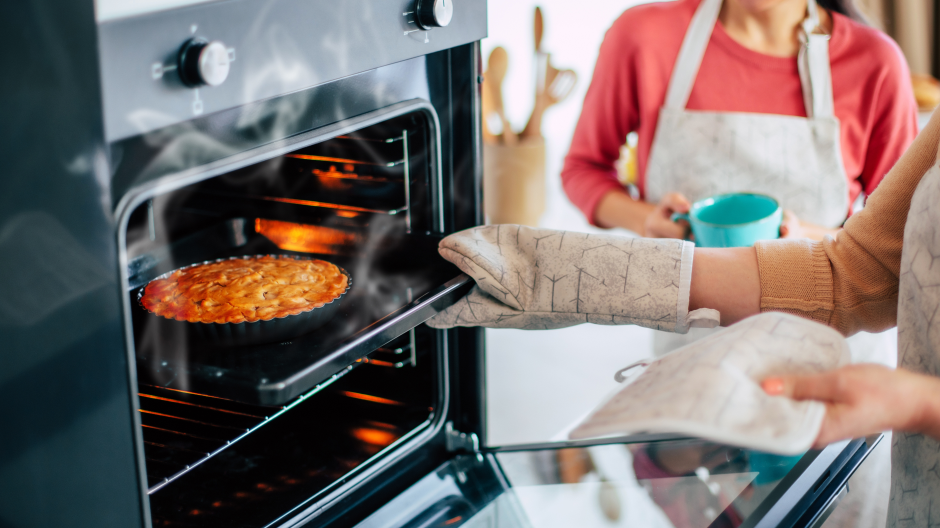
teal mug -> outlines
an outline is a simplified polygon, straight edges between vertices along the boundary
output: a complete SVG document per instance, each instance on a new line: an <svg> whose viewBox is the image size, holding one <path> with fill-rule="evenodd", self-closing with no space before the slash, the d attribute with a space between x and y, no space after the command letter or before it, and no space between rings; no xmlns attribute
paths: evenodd
<svg viewBox="0 0 940 528"><path fill-rule="evenodd" d="M688 213L677 213L672 215L672 221L683 219L689 222L697 247L751 247L756 241L778 238L782 221L782 210L778 202L770 196L751 193L731 193L703 199L693 203Z"/></svg>

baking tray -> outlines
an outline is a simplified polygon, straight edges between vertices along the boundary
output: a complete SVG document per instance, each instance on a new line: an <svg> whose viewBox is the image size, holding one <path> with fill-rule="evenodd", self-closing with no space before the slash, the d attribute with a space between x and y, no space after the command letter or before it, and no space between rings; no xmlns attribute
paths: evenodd
<svg viewBox="0 0 940 528"><path fill-rule="evenodd" d="M395 233L394 238L383 242L373 236L360 251L342 255L300 254L329 261L347 270L355 282L328 324L287 341L272 344L218 347L205 342L187 328L167 328L136 303L137 289L154 277L191 263L245 254L298 254L281 250L265 238L249 230L255 220L232 219L183 239L183 247L171 246L130 260L128 275L139 285L126 292L131 309L138 377L141 383L267 405L280 405L316 386L381 346L418 325L459 299L472 287L473 280L437 254L439 236ZM199 253L199 247L211 248L212 254Z"/></svg>
<svg viewBox="0 0 940 528"><path fill-rule="evenodd" d="M196 336L212 346L240 346L283 342L316 329L329 322L337 313L342 299L352 286L352 279L347 271L340 267L340 272L347 277L347 287L340 295L328 303L301 313L265 320L237 323L209 323L178 321L154 314L160 325L183 325ZM156 277L150 281L163 279L178 271L197 266L238 258L248 259L266 256L285 257L300 260L312 260L312 257L305 257L289 255L244 255L200 262L168 272ZM139 288L137 295L137 305L143 307L142 299L146 288L146 284Z"/></svg>

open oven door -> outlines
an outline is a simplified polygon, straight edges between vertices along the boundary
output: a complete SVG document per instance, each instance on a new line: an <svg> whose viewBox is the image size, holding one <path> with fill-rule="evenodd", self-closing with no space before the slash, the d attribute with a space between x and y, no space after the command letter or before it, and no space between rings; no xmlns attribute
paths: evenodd
<svg viewBox="0 0 940 528"><path fill-rule="evenodd" d="M847 490L848 479L882 438L878 435L838 443L794 457L782 457L694 439L637 441L637 437L593 443L517 447L457 455L361 522L356 528L483 527L491 528L596 526L693 527L820 527Z"/></svg>

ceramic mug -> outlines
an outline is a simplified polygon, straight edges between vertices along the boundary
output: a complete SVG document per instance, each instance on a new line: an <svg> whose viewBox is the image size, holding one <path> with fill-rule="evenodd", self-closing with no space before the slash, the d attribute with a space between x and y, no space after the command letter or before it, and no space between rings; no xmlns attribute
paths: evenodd
<svg viewBox="0 0 940 528"><path fill-rule="evenodd" d="M765 195L750 193L732 193L706 198L693 203L688 213L677 213L672 215L673 222L683 218L689 222L698 247L751 247L756 241L778 238L782 221L782 210L778 202L773 198Z"/></svg>

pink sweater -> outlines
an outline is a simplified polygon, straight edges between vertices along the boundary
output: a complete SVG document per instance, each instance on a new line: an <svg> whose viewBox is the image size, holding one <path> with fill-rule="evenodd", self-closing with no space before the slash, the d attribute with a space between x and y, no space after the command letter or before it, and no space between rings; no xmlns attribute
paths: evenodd
<svg viewBox="0 0 940 528"><path fill-rule="evenodd" d="M614 164L628 132L638 132L638 188L644 197L646 169L658 116L682 39L700 0L678 0L637 6L623 13L605 36L561 176L565 190L572 202L593 222L595 210L602 196L610 191L623 189L616 179ZM887 35L834 12L830 51L835 114L840 121L842 154L850 186L850 204L862 190L870 194L917 134L916 111L908 68L899 48ZM693 110L763 113L806 117L796 59L773 57L749 50L734 41L718 22L709 42L686 108Z"/></svg>

